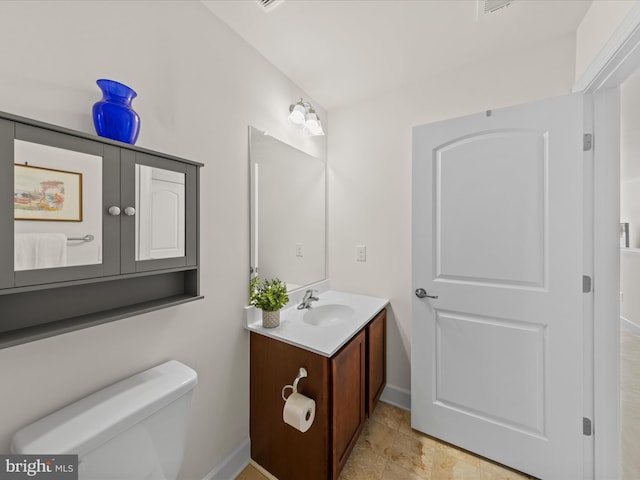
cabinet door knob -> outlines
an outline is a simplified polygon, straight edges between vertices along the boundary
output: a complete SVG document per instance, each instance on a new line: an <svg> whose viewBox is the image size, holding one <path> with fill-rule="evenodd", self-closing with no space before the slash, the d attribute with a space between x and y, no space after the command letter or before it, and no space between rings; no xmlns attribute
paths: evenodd
<svg viewBox="0 0 640 480"><path fill-rule="evenodd" d="M135 215L136 211L134 207L126 207L124 210L125 215L130 216L131 216Z"/></svg>
<svg viewBox="0 0 640 480"><path fill-rule="evenodd" d="M108 213L113 216L119 216L121 212L121 210L119 207L115 206L111 206L108 210Z"/></svg>

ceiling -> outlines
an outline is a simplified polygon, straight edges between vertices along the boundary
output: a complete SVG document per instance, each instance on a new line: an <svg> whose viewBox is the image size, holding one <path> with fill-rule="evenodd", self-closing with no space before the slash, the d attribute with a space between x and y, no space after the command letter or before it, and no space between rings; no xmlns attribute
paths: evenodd
<svg viewBox="0 0 640 480"><path fill-rule="evenodd" d="M266 10L258 0L201 0L205 5L295 83L329 111L468 64L477 63L494 56L525 49L567 34L574 34L592 0L516 0L510 5L490 14L478 13L478 0L285 0Z"/></svg>

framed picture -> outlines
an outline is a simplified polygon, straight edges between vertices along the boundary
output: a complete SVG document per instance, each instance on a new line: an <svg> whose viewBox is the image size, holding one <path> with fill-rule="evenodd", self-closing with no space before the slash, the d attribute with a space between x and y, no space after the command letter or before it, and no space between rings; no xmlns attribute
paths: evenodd
<svg viewBox="0 0 640 480"><path fill-rule="evenodd" d="M59 221L82 222L82 174L80 173L39 167L19 164L14 164L14 220Z"/></svg>

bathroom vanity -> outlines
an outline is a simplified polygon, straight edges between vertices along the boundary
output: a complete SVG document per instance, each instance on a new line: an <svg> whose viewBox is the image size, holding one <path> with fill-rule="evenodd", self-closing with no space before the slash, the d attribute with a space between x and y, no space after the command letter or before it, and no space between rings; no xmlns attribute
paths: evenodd
<svg viewBox="0 0 640 480"><path fill-rule="evenodd" d="M259 321L249 322L247 327L250 331L250 422L251 458L280 480L306 479L313 480L337 479L361 431L366 417L372 413L386 382L386 299L329 291L319 295L320 300L309 309L298 310L295 305L282 311L280 328L264 329ZM315 419L309 430L303 433L283 421L283 408L282 387L293 382L300 367L304 367L309 375L298 382L298 392L316 401Z"/></svg>
<svg viewBox="0 0 640 480"><path fill-rule="evenodd" d="M0 112L0 245L0 348L54 335L201 298L199 291L198 202L199 194L199 163L111 140Z"/></svg>

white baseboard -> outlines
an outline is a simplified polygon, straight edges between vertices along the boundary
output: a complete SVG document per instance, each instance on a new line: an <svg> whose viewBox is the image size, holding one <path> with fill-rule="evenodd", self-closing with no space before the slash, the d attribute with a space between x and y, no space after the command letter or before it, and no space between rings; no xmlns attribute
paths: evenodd
<svg viewBox="0 0 640 480"><path fill-rule="evenodd" d="M410 390L395 386L387 384L380 398L383 402L391 404L405 410L410 411L411 409L411 394Z"/></svg>
<svg viewBox="0 0 640 480"><path fill-rule="evenodd" d="M205 476L203 480L234 480L250 462L250 441L248 437L233 451L232 451L222 463L218 465Z"/></svg>

